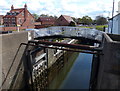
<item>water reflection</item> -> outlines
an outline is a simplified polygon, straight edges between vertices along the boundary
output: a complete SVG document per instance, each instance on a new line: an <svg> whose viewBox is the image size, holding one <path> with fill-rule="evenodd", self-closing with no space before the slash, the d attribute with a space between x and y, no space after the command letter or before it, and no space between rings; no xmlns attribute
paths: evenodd
<svg viewBox="0 0 120 91"><path fill-rule="evenodd" d="M78 56L78 53L74 53L70 52L64 55L64 60L63 67L59 70L55 71L57 72L51 73L52 74L57 76L54 76L54 78L49 85L49 89L59 89L60 86L66 78L66 77L70 71L72 66L73 66L73 65L75 61ZM56 66L56 65L55 64L55 66ZM52 70L51 69L51 71L52 71ZM50 76L49 75L49 77L50 77Z"/></svg>
<svg viewBox="0 0 120 91"><path fill-rule="evenodd" d="M59 89L89 89L89 85L90 75L91 70L92 56L93 55L89 54L80 53L76 60L75 60L74 64L71 69L67 76L63 82Z"/></svg>
<svg viewBox="0 0 120 91"><path fill-rule="evenodd" d="M37 86L37 84L36 84L36 88L35 89L36 89L36 91L40 89L89 89L89 80L90 80L91 64L92 63L92 55L91 54L84 54L84 53L72 53L72 52L70 52L63 55L63 56L61 56L61 58L50 69L47 70L47 73L43 76L42 77L46 77L47 79L44 79L42 78L42 79L36 79L37 82L40 80L40 86ZM42 79L46 81L42 81ZM42 84L41 82L43 82ZM48 83L46 84L46 83ZM42 87L42 88L41 88Z"/></svg>

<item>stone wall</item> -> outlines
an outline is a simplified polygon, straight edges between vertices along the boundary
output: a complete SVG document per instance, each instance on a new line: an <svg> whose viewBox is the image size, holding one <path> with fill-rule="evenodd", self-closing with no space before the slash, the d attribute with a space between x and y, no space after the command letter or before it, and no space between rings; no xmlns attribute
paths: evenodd
<svg viewBox="0 0 120 91"><path fill-rule="evenodd" d="M17 32L13 33L7 34L1 34L0 36L1 38L0 39L1 39L0 43L1 41L0 45L0 49L2 49L2 52L0 52L0 58L3 58L0 61L0 65L2 64L2 66L0 66L2 68L2 89L7 89L11 88L12 90L12 88L17 89L21 88L21 84L22 86L24 82L23 81L24 65L23 60L25 61L24 57L25 59L24 54L25 46L22 46L20 47L21 42L22 43L27 43L28 41L28 32Z"/></svg>
<svg viewBox="0 0 120 91"><path fill-rule="evenodd" d="M96 89L118 89L116 90L120 89L120 35L118 35L108 34L110 35L104 34L103 47L103 55L100 55L99 67L98 71L97 84Z"/></svg>
<svg viewBox="0 0 120 91"><path fill-rule="evenodd" d="M59 58L59 57L63 55L63 51L59 50L55 53L56 49L47 49L48 57L48 68L50 68ZM58 52L59 51L61 52Z"/></svg>

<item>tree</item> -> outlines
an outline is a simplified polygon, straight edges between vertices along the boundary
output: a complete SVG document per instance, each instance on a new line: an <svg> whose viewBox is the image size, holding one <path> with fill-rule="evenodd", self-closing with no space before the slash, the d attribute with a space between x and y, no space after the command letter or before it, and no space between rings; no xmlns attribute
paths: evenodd
<svg viewBox="0 0 120 91"><path fill-rule="evenodd" d="M41 14L40 17L49 17L49 15L47 14Z"/></svg>
<svg viewBox="0 0 120 91"><path fill-rule="evenodd" d="M82 23L82 18L78 18L77 20L78 22L77 21L78 24Z"/></svg>
<svg viewBox="0 0 120 91"><path fill-rule="evenodd" d="M54 17L56 20L58 18L55 14Z"/></svg>
<svg viewBox="0 0 120 91"><path fill-rule="evenodd" d="M78 20L78 19L74 17L71 17L77 24Z"/></svg>
<svg viewBox="0 0 120 91"><path fill-rule="evenodd" d="M46 14L41 14L40 17L51 17L55 19L59 18L55 15L54 16Z"/></svg>
<svg viewBox="0 0 120 91"><path fill-rule="evenodd" d="M35 14L32 14L35 20L37 20L39 16L40 15L38 15L34 13Z"/></svg>
<svg viewBox="0 0 120 91"><path fill-rule="evenodd" d="M87 16L83 16L82 18L82 22L84 25L88 25L92 24L92 20L91 17Z"/></svg>
<svg viewBox="0 0 120 91"><path fill-rule="evenodd" d="M102 16L96 16L96 24L99 25L103 25L108 23L106 18Z"/></svg>
<svg viewBox="0 0 120 91"><path fill-rule="evenodd" d="M50 15L52 16L48 16L54 18L55 19L59 18L58 17L54 15L55 16Z"/></svg>
<svg viewBox="0 0 120 91"><path fill-rule="evenodd" d="M70 26L76 26L76 23L72 21L71 21L69 25Z"/></svg>
<svg viewBox="0 0 120 91"><path fill-rule="evenodd" d="M93 20L93 23L91 24L95 25L96 24L96 20Z"/></svg>

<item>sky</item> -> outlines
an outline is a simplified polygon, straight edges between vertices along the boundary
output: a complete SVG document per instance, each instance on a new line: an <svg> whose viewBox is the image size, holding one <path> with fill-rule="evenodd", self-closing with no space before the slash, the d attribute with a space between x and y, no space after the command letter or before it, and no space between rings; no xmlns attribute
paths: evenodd
<svg viewBox="0 0 120 91"><path fill-rule="evenodd" d="M103 15L105 17L110 17L112 16L112 12L113 0L0 0L0 15L4 15L8 12L10 11L11 7L12 4L14 7L15 8L23 8L25 3L27 4L28 9L32 14L35 13L39 15L44 14L55 15L59 17L61 14L64 15L68 15L76 18L80 18L87 15L94 19L95 17L99 15ZM115 5L114 15L116 15L118 10L118 3L120 0L115 0L115 2L114 7Z"/></svg>

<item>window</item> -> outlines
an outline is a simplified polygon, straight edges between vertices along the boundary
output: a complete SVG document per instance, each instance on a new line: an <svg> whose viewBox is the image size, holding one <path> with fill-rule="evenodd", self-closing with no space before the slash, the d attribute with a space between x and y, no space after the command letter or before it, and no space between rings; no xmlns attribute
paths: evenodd
<svg viewBox="0 0 120 91"><path fill-rule="evenodd" d="M4 18L4 23L6 20L6 18Z"/></svg>
<svg viewBox="0 0 120 91"><path fill-rule="evenodd" d="M15 12L14 11L13 15L17 15L19 13Z"/></svg>
<svg viewBox="0 0 120 91"><path fill-rule="evenodd" d="M22 16L24 16L24 12L22 12Z"/></svg>
<svg viewBox="0 0 120 91"><path fill-rule="evenodd" d="M15 18L12 18L12 22L15 22Z"/></svg>
<svg viewBox="0 0 120 91"><path fill-rule="evenodd" d="M29 17L29 12L28 15Z"/></svg>
<svg viewBox="0 0 120 91"><path fill-rule="evenodd" d="M31 19L31 23L34 23L34 21L35 20Z"/></svg>
<svg viewBox="0 0 120 91"><path fill-rule="evenodd" d="M19 18L19 23L22 24L22 20L23 19Z"/></svg>
<svg viewBox="0 0 120 91"><path fill-rule="evenodd" d="M16 11L16 13L19 13L19 11Z"/></svg>
<svg viewBox="0 0 120 91"><path fill-rule="evenodd" d="M12 18L9 18L9 23L11 19Z"/></svg>

